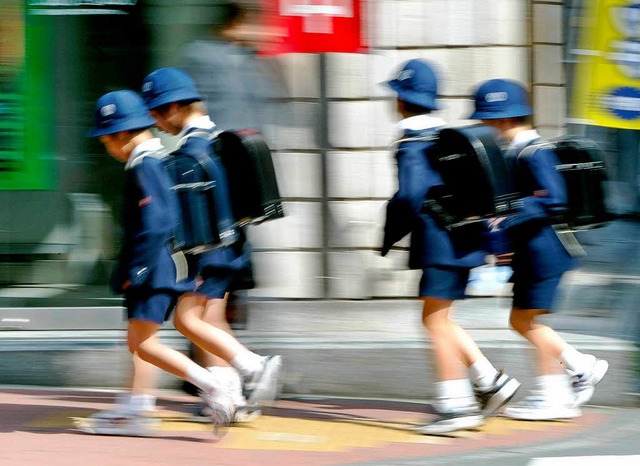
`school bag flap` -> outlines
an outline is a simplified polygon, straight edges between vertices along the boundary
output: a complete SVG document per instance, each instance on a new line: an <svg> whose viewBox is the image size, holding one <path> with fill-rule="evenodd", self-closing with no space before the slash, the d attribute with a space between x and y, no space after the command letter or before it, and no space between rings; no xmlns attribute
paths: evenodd
<svg viewBox="0 0 640 466"><path fill-rule="evenodd" d="M284 217L284 213L275 170L270 149L263 136L259 131L251 129L233 131L229 130L218 133L214 143L214 149L221 159L227 172L234 214L240 225L244 225L250 223L255 224Z"/></svg>

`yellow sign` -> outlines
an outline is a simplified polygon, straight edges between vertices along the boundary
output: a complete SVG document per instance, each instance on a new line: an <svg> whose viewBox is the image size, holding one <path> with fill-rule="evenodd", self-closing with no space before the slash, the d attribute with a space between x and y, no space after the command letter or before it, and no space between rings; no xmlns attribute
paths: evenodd
<svg viewBox="0 0 640 466"><path fill-rule="evenodd" d="M575 68L574 89L573 121L601 126L630 129L640 129L640 0L593 0L585 3L580 31L579 49L575 51L580 58Z"/></svg>

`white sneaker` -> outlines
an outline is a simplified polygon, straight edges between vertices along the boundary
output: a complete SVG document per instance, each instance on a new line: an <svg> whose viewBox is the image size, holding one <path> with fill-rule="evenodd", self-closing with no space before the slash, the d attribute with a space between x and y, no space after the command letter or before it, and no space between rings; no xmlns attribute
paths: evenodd
<svg viewBox="0 0 640 466"><path fill-rule="evenodd" d="M248 406L247 401L243 393L242 382L240 375L235 368L224 366L214 366L207 369L216 377L216 381L220 384L220 388L232 401L236 407L236 411L233 419L233 423L240 423L253 421L261 416L261 411L252 406ZM210 412L207 405L201 411L202 414Z"/></svg>
<svg viewBox="0 0 640 466"><path fill-rule="evenodd" d="M266 356L263 361L261 368L244 381L244 394L248 405L253 406L277 399L280 393L280 373L282 365L282 357L277 354L272 356Z"/></svg>
<svg viewBox="0 0 640 466"><path fill-rule="evenodd" d="M428 435L440 435L456 431L473 429L484 424L484 417L476 405L471 407L449 412L437 412L437 418L433 421L415 429L417 433Z"/></svg>
<svg viewBox="0 0 640 466"><path fill-rule="evenodd" d="M488 387L479 387L474 384L474 393L484 416L487 417L493 414L499 409L510 401L521 385L516 379L510 377L501 370L498 373L492 385Z"/></svg>
<svg viewBox="0 0 640 466"><path fill-rule="evenodd" d="M241 376L235 368L228 366L214 366L206 368L210 373L214 375L216 381L219 385L220 389L228 395L236 405L242 405L247 403L242 392L242 383Z"/></svg>
<svg viewBox="0 0 640 466"><path fill-rule="evenodd" d="M259 418L262 414L261 410L257 408L246 406L237 408L233 419L233 423L246 423L251 422Z"/></svg>
<svg viewBox="0 0 640 466"><path fill-rule="evenodd" d="M101 435L138 436L152 436L158 428L161 421L143 413L136 413L129 410L115 409L102 411L95 414L88 418L86 424L81 425L79 428L82 432Z"/></svg>
<svg viewBox="0 0 640 466"><path fill-rule="evenodd" d="M581 409L572 403L553 400L541 393L534 393L516 404L508 406L504 409L503 415L512 419L536 421L570 419L581 416Z"/></svg>
<svg viewBox="0 0 640 466"><path fill-rule="evenodd" d="M262 413L260 409L252 407L246 406L235 407L235 412L233 416L232 423L245 423L253 421L259 418ZM196 416L204 418L212 418L212 410L203 397L203 401L196 410Z"/></svg>
<svg viewBox="0 0 640 466"><path fill-rule="evenodd" d="M593 362L587 370L581 373L571 373L571 383L574 395L574 402L577 406L581 406L587 403L592 397L595 390L595 386L599 383L606 373L609 366L607 361L602 359L598 359L590 355L593 359Z"/></svg>
<svg viewBox="0 0 640 466"><path fill-rule="evenodd" d="M210 410L209 414L211 418L215 431L232 423L236 412L236 407L230 398L225 394L221 392L218 392L213 395L207 394L203 394L202 396L206 401Z"/></svg>

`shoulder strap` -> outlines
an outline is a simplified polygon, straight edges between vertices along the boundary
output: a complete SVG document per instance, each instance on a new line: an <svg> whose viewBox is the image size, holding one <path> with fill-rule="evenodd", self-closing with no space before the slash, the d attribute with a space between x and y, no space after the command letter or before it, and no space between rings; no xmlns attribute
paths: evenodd
<svg viewBox="0 0 640 466"><path fill-rule="evenodd" d="M405 142L432 142L438 140L438 131L431 132L433 133L422 135L422 134L417 136L402 138L395 141L391 144L391 148L394 149L398 147L401 144Z"/></svg>
<svg viewBox="0 0 640 466"><path fill-rule="evenodd" d="M166 157L169 154L164 150L156 150L154 151L146 151L142 152L138 155L136 157L131 163L128 168L132 168L136 166L141 163L144 158L148 157L152 157L160 160Z"/></svg>
<svg viewBox="0 0 640 466"><path fill-rule="evenodd" d="M210 179L215 181L217 177L215 168L214 163L211 157L211 154L200 151L190 153L189 156L193 158L202 168Z"/></svg>
<svg viewBox="0 0 640 466"><path fill-rule="evenodd" d="M530 157L536 150L541 149L553 149L555 146L553 142L547 141L541 138L536 138L538 139L533 140L517 153L516 158L524 157L522 158Z"/></svg>
<svg viewBox="0 0 640 466"><path fill-rule="evenodd" d="M207 140L211 142L222 132L213 128L211 130L201 129L197 129L186 134L179 140L175 148L178 149L183 146L190 137L198 137Z"/></svg>

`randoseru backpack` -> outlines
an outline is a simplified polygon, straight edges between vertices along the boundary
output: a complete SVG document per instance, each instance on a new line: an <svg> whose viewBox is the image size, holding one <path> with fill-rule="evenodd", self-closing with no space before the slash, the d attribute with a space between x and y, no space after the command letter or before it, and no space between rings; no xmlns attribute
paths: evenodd
<svg viewBox="0 0 640 466"><path fill-rule="evenodd" d="M554 224L563 226L571 230L583 230L596 228L604 226L609 220L610 216L606 208L605 183L607 179L607 174L602 152L595 142L587 138L576 136L564 136L525 147L518 155L518 162L532 156L537 151L543 149L554 149L559 162L555 169L563 176L566 185L568 200L568 208L564 214L551 219Z"/></svg>
<svg viewBox="0 0 640 466"><path fill-rule="evenodd" d="M203 252L230 245L240 239L233 213L225 169L220 158L214 153L212 141L214 134L208 130L190 132L178 143L179 148L188 138L192 140L192 145L197 150L170 156L163 158L164 168L172 182L172 187L178 198L180 210L180 221L174 235L173 250L188 252Z"/></svg>
<svg viewBox="0 0 640 466"><path fill-rule="evenodd" d="M442 129L434 139L435 147L430 153L432 166L440 173L444 184L430 189L426 196L424 210L430 213L445 229L450 230L494 217L507 215L515 210L521 201L503 154L496 141L495 132L485 125L474 125L465 127Z"/></svg>
<svg viewBox="0 0 640 466"><path fill-rule="evenodd" d="M270 149L263 136L259 131L251 129L233 131L229 130L218 133L214 141L215 152L219 155L228 176L230 192L234 215L239 225L254 224L285 217Z"/></svg>

